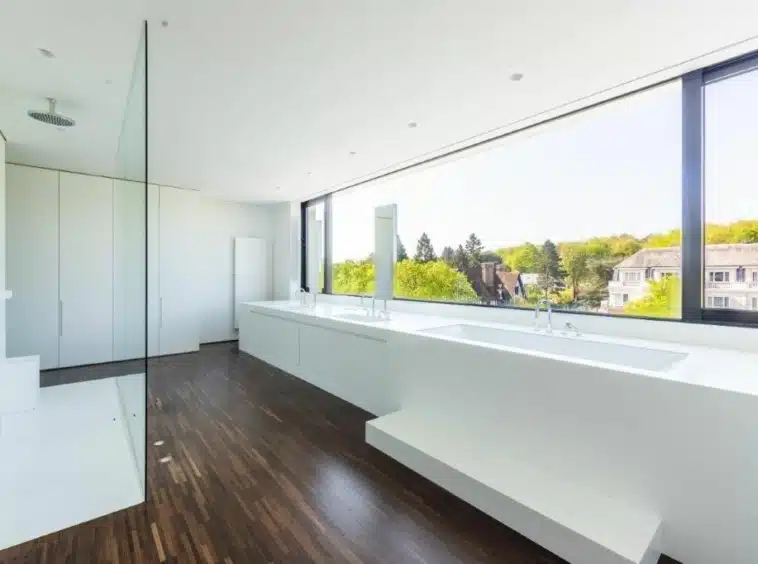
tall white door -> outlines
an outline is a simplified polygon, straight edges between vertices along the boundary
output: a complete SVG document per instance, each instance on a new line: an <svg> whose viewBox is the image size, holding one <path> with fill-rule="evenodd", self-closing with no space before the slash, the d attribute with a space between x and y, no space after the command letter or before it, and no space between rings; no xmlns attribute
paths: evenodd
<svg viewBox="0 0 758 564"><path fill-rule="evenodd" d="M113 361L113 179L60 172L60 216L59 233L60 255L60 337L59 346L60 366L72 366Z"/></svg>
<svg viewBox="0 0 758 564"><path fill-rule="evenodd" d="M59 364L58 340L60 331L59 320L59 261L58 244L59 222L58 189L59 172L16 165L7 165L6 181L6 285L13 293L12 299L7 302L7 357L40 355L40 369L56 368Z"/></svg>
<svg viewBox="0 0 758 564"><path fill-rule="evenodd" d="M199 349L199 333L196 289L197 247L195 239L196 230L193 223L197 212L198 197L196 193L176 188L160 186L159 214L160 232L159 238L160 260L159 272L160 298L159 308L160 314L160 353L164 355L195 351Z"/></svg>

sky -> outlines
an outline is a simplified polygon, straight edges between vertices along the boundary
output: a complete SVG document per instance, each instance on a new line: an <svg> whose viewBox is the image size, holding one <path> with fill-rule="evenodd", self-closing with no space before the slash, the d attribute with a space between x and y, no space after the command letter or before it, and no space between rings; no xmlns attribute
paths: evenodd
<svg viewBox="0 0 758 564"><path fill-rule="evenodd" d="M530 242L541 244L547 238L559 243L628 232L637 237L681 227L681 84L677 81L508 137L490 148L448 162L334 194L332 204L333 261L365 258L373 249L373 207L390 203L398 204L398 232L409 254L413 254L419 235L427 231L438 254L445 246L458 247L473 231L490 250ZM758 218L758 195L753 187L758 171L758 70L707 86L705 96L706 134L706 221L726 222L744 218Z"/></svg>

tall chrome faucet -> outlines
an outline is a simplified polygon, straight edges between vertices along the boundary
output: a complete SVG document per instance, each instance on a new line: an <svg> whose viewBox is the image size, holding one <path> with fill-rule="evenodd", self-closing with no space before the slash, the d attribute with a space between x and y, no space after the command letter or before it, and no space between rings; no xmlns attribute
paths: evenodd
<svg viewBox="0 0 758 564"><path fill-rule="evenodd" d="M547 306L548 321L547 322L547 333L552 333L552 300L544 298L537 302L534 315L535 321L535 330L539 331L539 320L540 308L542 304L546 304Z"/></svg>

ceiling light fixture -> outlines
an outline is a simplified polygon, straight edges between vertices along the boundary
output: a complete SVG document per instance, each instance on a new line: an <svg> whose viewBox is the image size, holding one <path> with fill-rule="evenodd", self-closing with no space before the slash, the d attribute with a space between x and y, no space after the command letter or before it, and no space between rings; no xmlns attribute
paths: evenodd
<svg viewBox="0 0 758 564"><path fill-rule="evenodd" d="M408 123L408 127L410 128L414 128L418 127L419 124L416 122L414 121L412 121Z"/></svg>
<svg viewBox="0 0 758 564"><path fill-rule="evenodd" d="M356 155L357 153L354 151L350 151L349 155L350 154L352 156Z"/></svg>
<svg viewBox="0 0 758 564"><path fill-rule="evenodd" d="M517 72L510 75L510 80L516 82L522 80L524 76L523 73Z"/></svg>
<svg viewBox="0 0 758 564"><path fill-rule="evenodd" d="M161 24L164 28L168 27L168 21L166 20L162 20Z"/></svg>
<svg viewBox="0 0 758 564"><path fill-rule="evenodd" d="M44 57L50 59L51 59L55 58L55 54L51 51L47 49L43 48L38 48L39 53Z"/></svg>

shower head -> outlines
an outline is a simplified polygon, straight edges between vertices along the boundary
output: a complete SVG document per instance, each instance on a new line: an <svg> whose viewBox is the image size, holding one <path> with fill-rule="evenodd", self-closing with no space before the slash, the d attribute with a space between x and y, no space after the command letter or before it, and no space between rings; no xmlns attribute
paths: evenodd
<svg viewBox="0 0 758 564"><path fill-rule="evenodd" d="M55 108L56 104L56 100L52 98L47 98L49 104L49 108L47 112L44 111L28 110L28 116L41 122L59 127L70 127L76 125L74 120L56 113Z"/></svg>

